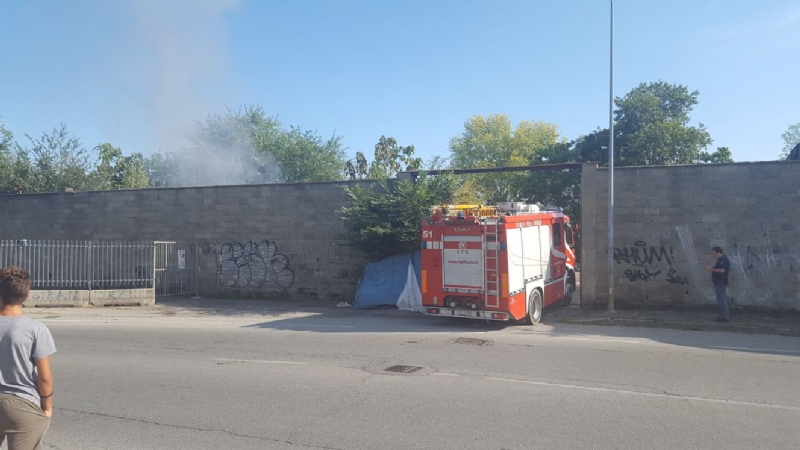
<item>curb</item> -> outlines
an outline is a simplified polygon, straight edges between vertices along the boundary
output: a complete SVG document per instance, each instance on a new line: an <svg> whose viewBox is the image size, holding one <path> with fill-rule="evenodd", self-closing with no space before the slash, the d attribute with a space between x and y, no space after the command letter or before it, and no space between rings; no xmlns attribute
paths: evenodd
<svg viewBox="0 0 800 450"><path fill-rule="evenodd" d="M616 326L671 329L697 331L735 332L749 334L769 334L785 336L800 336L800 328L733 324L708 324L688 322L665 321L656 319L597 318L583 319L559 318L552 318L545 323L552 324L557 323L581 325Z"/></svg>

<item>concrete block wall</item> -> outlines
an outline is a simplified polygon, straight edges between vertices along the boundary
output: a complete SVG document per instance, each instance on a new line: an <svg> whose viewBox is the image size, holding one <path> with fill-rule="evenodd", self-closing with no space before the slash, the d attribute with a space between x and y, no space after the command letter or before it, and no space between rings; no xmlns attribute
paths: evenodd
<svg viewBox="0 0 800 450"><path fill-rule="evenodd" d="M800 310L800 162L767 162L716 165L628 168L615 168L614 286L616 306L632 306L717 305L706 265L714 262L710 249L715 246L722 247L733 264L729 292L735 306L750 306L771 309L786 308ZM585 165L582 178L583 238L582 292L584 304L606 305L608 297L608 170Z"/></svg>
<svg viewBox="0 0 800 450"><path fill-rule="evenodd" d="M61 307L116 306L139 305L145 306L155 304L155 289L116 289L112 290L32 290L24 304L25 307Z"/></svg>
<svg viewBox="0 0 800 450"><path fill-rule="evenodd" d="M8 239L137 240L161 240L197 243L200 273L198 287L201 295L239 296L246 295L317 298L342 301L352 301L365 258L350 246L350 234L335 211L348 203L342 185L368 185L363 182L198 187L194 188L152 189L0 196L0 237Z"/></svg>

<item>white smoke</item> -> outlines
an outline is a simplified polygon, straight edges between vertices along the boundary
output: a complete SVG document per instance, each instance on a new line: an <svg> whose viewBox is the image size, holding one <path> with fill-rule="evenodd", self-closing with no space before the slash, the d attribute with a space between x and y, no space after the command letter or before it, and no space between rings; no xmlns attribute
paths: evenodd
<svg viewBox="0 0 800 450"><path fill-rule="evenodd" d="M137 68L137 76L142 96L141 101L146 128L154 140L166 150L177 149L188 144L186 136L195 120L202 119L221 106L213 95L223 95L233 78L228 54L224 12L239 5L237 0L130 0L134 26L130 44L144 51L143 64Z"/></svg>

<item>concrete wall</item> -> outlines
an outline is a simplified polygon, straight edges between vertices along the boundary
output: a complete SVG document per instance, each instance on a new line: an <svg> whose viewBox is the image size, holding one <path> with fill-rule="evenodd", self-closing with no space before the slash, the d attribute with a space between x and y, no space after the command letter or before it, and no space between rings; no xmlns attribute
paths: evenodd
<svg viewBox="0 0 800 450"><path fill-rule="evenodd" d="M59 307L70 306L75 307L98 306L151 305L155 304L155 289L117 289L113 290L33 290L24 304L27 307Z"/></svg>
<svg viewBox="0 0 800 450"><path fill-rule="evenodd" d="M619 168L615 170L615 233L614 246L615 302L620 306L717 305L710 279L703 267L714 262L711 252L713 245L722 247L732 262L730 293L735 306L800 309L800 162L769 162L667 167ZM608 170L585 165L582 178L583 248L582 283L584 303L606 305L608 300Z"/></svg>
<svg viewBox="0 0 800 450"><path fill-rule="evenodd" d="M350 247L349 233L335 211L348 202L341 183L309 183L244 186L227 186L0 196L0 237L10 239L139 240L167 240L196 242L200 249L198 259L200 267L199 290L201 295L247 295L320 298L343 301L352 301L365 257Z"/></svg>
<svg viewBox="0 0 800 450"><path fill-rule="evenodd" d="M350 235L335 211L348 203L340 183L295 184L162 189L0 196L0 237L6 239L169 240L191 242L199 244L200 293L235 296L255 293L260 296L305 297L342 301L352 301L365 258L350 247ZM710 247L723 246L734 265L730 290L735 305L800 309L800 162L777 162L642 168L618 168L615 172L615 287L618 306L715 305L714 293L704 266L712 261ZM607 199L608 171L586 164L582 176L582 289L584 304L607 303Z"/></svg>

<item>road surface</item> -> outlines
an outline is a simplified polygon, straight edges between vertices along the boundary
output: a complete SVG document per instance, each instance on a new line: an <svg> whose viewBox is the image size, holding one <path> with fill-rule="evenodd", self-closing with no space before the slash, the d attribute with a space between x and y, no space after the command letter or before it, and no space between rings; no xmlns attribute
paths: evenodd
<svg viewBox="0 0 800 450"><path fill-rule="evenodd" d="M366 315L357 313L279 312L266 314L186 311L162 313L132 308L99 313L37 311L35 316L50 327L59 350L52 360L56 378L55 415L44 448L67 450L112 449L496 449L800 449L800 339L789 337L571 325L500 326L479 321L435 318L409 314Z"/></svg>

